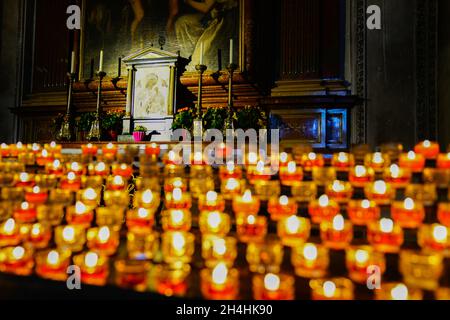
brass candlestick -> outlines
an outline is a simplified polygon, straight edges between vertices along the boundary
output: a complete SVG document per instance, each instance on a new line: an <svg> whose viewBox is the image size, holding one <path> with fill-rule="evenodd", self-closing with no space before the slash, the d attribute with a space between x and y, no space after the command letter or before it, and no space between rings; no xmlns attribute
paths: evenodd
<svg viewBox="0 0 450 320"><path fill-rule="evenodd" d="M235 64L232 63L228 65L227 69L229 73L229 80L228 101L228 116L225 122L225 129L233 129L233 80L233 76L235 71L239 67Z"/></svg>
<svg viewBox="0 0 450 320"><path fill-rule="evenodd" d="M100 141L101 139L100 118L101 110L102 88L102 84L103 80L106 75L107 74L103 71L99 71L97 74L99 78L99 83L98 87L97 100L96 117L91 126L91 128L87 138L90 141Z"/></svg>
<svg viewBox="0 0 450 320"><path fill-rule="evenodd" d="M194 137L202 137L203 135L202 120L201 114L202 116L202 85L203 75L206 70L207 70L207 66L202 64L200 64L196 66L196 70L198 71L199 75L198 96L196 117L194 120L194 129L193 131Z"/></svg>
<svg viewBox="0 0 450 320"><path fill-rule="evenodd" d="M58 134L57 139L59 140L66 141L70 141L72 137L71 128L72 105L72 99L73 83L75 82L76 78L76 73L69 73L67 74L69 81L69 86L67 102L67 108L66 115L63 122L59 133Z"/></svg>

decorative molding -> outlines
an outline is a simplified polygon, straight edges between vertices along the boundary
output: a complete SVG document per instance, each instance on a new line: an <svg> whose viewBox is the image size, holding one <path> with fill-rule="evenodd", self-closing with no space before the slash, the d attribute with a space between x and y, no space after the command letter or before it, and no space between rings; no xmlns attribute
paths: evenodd
<svg viewBox="0 0 450 320"><path fill-rule="evenodd" d="M436 139L438 134L437 121L437 30L438 26L437 21L438 0L423 1L419 0L416 4L416 77L417 81L416 86L416 137L418 140L431 139Z"/></svg>
<svg viewBox="0 0 450 320"><path fill-rule="evenodd" d="M361 104L355 107L353 114L353 132L352 143L357 144L365 144L367 141L367 61L367 39L366 16L366 0L350 0L350 13L352 16L349 20L352 24L352 41L351 45L354 58L353 73L354 93L363 100Z"/></svg>

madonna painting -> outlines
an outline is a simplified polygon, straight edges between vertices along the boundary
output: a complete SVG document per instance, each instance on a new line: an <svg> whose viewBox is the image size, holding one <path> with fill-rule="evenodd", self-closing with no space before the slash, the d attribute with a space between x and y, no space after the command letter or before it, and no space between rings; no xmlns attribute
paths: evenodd
<svg viewBox="0 0 450 320"><path fill-rule="evenodd" d="M240 0L84 0L84 50L83 58L84 62L83 73L85 77L89 74L92 61L98 66L98 54L101 49L105 50L104 70L113 77L117 72L118 58L147 47L151 46L175 53L191 60L187 70L194 70L194 66L199 63L201 42L204 48L204 62L210 70L216 71L229 63L227 54L222 54L229 51L229 39L233 38L238 44L239 34ZM237 57L239 48L235 48Z"/></svg>

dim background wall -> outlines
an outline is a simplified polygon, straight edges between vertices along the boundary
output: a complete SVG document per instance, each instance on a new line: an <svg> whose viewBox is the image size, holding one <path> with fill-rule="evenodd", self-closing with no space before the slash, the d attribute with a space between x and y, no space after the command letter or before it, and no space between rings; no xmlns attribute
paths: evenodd
<svg viewBox="0 0 450 320"><path fill-rule="evenodd" d="M446 0L441 0L439 3L439 62L438 68L439 76L438 82L439 102L439 135L440 139L445 146L450 145L450 1Z"/></svg>
<svg viewBox="0 0 450 320"><path fill-rule="evenodd" d="M0 4L1 23L0 50L0 142L13 142L15 135L15 118L9 109L17 106L17 99L20 88L19 66L20 56L20 31L21 1L15 0L2 0Z"/></svg>

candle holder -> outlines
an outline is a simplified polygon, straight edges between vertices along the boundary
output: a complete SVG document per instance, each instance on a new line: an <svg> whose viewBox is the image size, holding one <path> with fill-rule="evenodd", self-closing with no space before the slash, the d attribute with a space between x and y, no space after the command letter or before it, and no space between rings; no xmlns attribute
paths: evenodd
<svg viewBox="0 0 450 320"><path fill-rule="evenodd" d="M312 290L312 300L354 300L354 286L352 282L348 279L344 278L334 278L332 279L315 279L310 281L310 286Z"/></svg>
<svg viewBox="0 0 450 320"><path fill-rule="evenodd" d="M278 223L277 230L278 235L280 238L283 245L290 247L295 247L302 244L307 241L310 235L310 229L311 227L309 219L298 217L295 215L289 216L291 217L281 219Z"/></svg>
<svg viewBox="0 0 450 320"><path fill-rule="evenodd" d="M124 221L125 211L122 207L116 207L102 207L96 208L96 224L99 226L109 226L115 229L120 229Z"/></svg>
<svg viewBox="0 0 450 320"><path fill-rule="evenodd" d="M209 191L206 195L199 196L199 200L198 205L199 211L219 211L223 212L225 209L225 202L222 196L213 191Z"/></svg>
<svg viewBox="0 0 450 320"><path fill-rule="evenodd" d="M232 203L233 211L235 214L244 213L249 215L254 214L252 215L257 215L260 209L260 201L258 197L253 196L251 191L250 190L246 190L242 196L235 196Z"/></svg>
<svg viewBox="0 0 450 320"><path fill-rule="evenodd" d="M268 203L268 211L273 221L278 221L284 218L287 218L293 215L297 215L298 207L297 202L293 199L286 196L281 196L280 198L276 197L271 198Z"/></svg>
<svg viewBox="0 0 450 320"><path fill-rule="evenodd" d="M183 231L187 232L190 231L192 223L192 216L190 210L167 210L162 213L162 227L164 231Z"/></svg>
<svg viewBox="0 0 450 320"><path fill-rule="evenodd" d="M408 198L403 201L397 201L393 203L391 209L391 213L393 220L397 222L402 228L415 229L419 227L423 222L425 218L425 211L424 207L422 203L418 203L411 199L412 198Z"/></svg>
<svg viewBox="0 0 450 320"><path fill-rule="evenodd" d="M194 252L194 243L195 237L193 234L185 232L165 232L162 236L162 249L164 262L170 265L177 266L190 263L192 259Z"/></svg>
<svg viewBox="0 0 450 320"><path fill-rule="evenodd" d="M239 273L237 269L229 269L224 263L220 263L212 269L206 269L202 270L200 274L201 284L201 291L203 295L206 299L213 300L234 300L237 298L239 290Z"/></svg>
<svg viewBox="0 0 450 320"><path fill-rule="evenodd" d="M14 219L11 218L0 224L0 247L5 247L18 245L21 241L20 227L19 226Z"/></svg>
<svg viewBox="0 0 450 320"><path fill-rule="evenodd" d="M102 84L103 80L106 75L106 73L100 70L97 74L99 78L98 90L97 95L97 100L96 115L94 120L91 126L91 128L87 136L88 141L100 141L101 139L101 132L100 115L101 111L102 91Z"/></svg>
<svg viewBox="0 0 450 320"><path fill-rule="evenodd" d="M312 170L312 176L313 182L317 184L319 186L325 186L331 181L335 181L337 177L337 173L335 168L333 167L313 167Z"/></svg>
<svg viewBox="0 0 450 320"><path fill-rule="evenodd" d="M450 169L450 152L449 152L445 154L439 154L438 158L437 159L437 168L440 169Z"/></svg>
<svg viewBox="0 0 450 320"><path fill-rule="evenodd" d="M450 288L446 287L441 287L435 291L435 298L440 301L449 301L450 299Z"/></svg>
<svg viewBox="0 0 450 320"><path fill-rule="evenodd" d="M368 236L367 234L368 241L376 250L385 253L397 253L404 241L402 228L389 219L384 218L377 222L373 222L368 225Z"/></svg>
<svg viewBox="0 0 450 320"><path fill-rule="evenodd" d="M327 184L326 189L326 194L332 199L339 203L339 204L344 203L344 204L348 202L352 197L353 193L353 189L351 185L351 183L337 180L336 180L331 183Z"/></svg>
<svg viewBox="0 0 450 320"><path fill-rule="evenodd" d="M77 202L75 206L68 207L67 209L66 220L68 224L81 226L86 228L90 226L93 220L94 216L94 211L92 207L87 206L82 202Z"/></svg>
<svg viewBox="0 0 450 320"><path fill-rule="evenodd" d="M421 290L410 288L402 283L397 282L393 283L383 283L383 284L380 290L375 291L375 296L377 300L384 300L382 301L391 300L396 300L400 301L407 300L422 300L423 294Z"/></svg>
<svg viewBox="0 0 450 320"><path fill-rule="evenodd" d="M273 239L269 239L264 242L258 243L254 242L250 242L247 246L246 257L251 272L263 274L267 272L272 272L276 273L280 272L280 268L283 261L284 251L283 246L280 241Z"/></svg>
<svg viewBox="0 0 450 320"><path fill-rule="evenodd" d="M351 222L355 225L361 226L365 226L372 222L379 220L381 214L381 210L375 202L365 199L363 200L354 200L350 201L347 208L347 212Z"/></svg>
<svg viewBox="0 0 450 320"><path fill-rule="evenodd" d="M433 224L431 225L423 225L419 228L418 237L418 243L421 248L426 252L430 252L447 253L450 248L450 228L443 225L437 224Z"/></svg>
<svg viewBox="0 0 450 320"><path fill-rule="evenodd" d="M432 291L436 290L439 286L439 280L444 270L443 259L442 255L438 253L429 253L410 251L402 251L400 254L400 259L399 268L405 282L408 287Z"/></svg>
<svg viewBox="0 0 450 320"><path fill-rule="evenodd" d="M317 189L317 185L313 182L302 182L304 181L294 184L291 188L291 192L296 201L302 203L308 203L316 199L318 191Z"/></svg>
<svg viewBox="0 0 450 320"><path fill-rule="evenodd" d="M52 237L52 230L50 226L41 223L37 223L32 225L23 225L21 228L21 232L24 236L24 242L30 246L35 249L43 249L47 248L50 241ZM26 231L23 229L29 229Z"/></svg>
<svg viewBox="0 0 450 320"><path fill-rule="evenodd" d="M440 148L438 143L436 142L432 142L428 140L426 140L416 145L414 149L415 152L422 155L427 159L436 159L440 151Z"/></svg>
<svg viewBox="0 0 450 320"><path fill-rule="evenodd" d="M438 208L438 219L440 223L448 227L450 227L450 202L448 203L439 203Z"/></svg>
<svg viewBox="0 0 450 320"><path fill-rule="evenodd" d="M206 268L213 268L219 263L225 263L228 268L232 267L237 257L237 242L236 238L232 237L220 237L212 235L205 235L202 240L202 256L205 261Z"/></svg>
<svg viewBox="0 0 450 320"><path fill-rule="evenodd" d="M189 275L191 269L189 265L184 264L176 267L169 265L159 265L155 267L155 273L156 291L161 294L169 297L174 296L185 296L187 289L187 283L186 279Z"/></svg>
<svg viewBox="0 0 450 320"><path fill-rule="evenodd" d="M331 165L337 169L339 171L349 171L349 169L355 165L355 159L353 154L344 152L334 153L331 161Z"/></svg>
<svg viewBox="0 0 450 320"><path fill-rule="evenodd" d="M134 207L137 208L144 208L154 212L159 208L160 204L160 193L147 189L148 190L142 191L138 191L135 193L134 200Z"/></svg>
<svg viewBox="0 0 450 320"><path fill-rule="evenodd" d="M129 230L133 231L133 230L149 231L151 230L155 221L154 217L155 211L143 208L139 208L137 209L132 209L127 212L126 220L126 224Z"/></svg>
<svg viewBox="0 0 450 320"><path fill-rule="evenodd" d="M388 154L379 152L376 152L372 154L367 154L364 159L364 163L366 167L370 167L371 168L377 172L380 172L390 165L391 162Z"/></svg>
<svg viewBox="0 0 450 320"><path fill-rule="evenodd" d="M84 228L80 226L59 226L55 228L55 243L59 249L68 249L74 252L79 252L83 250L86 239L86 232Z"/></svg>
<svg viewBox="0 0 450 320"><path fill-rule="evenodd" d="M409 151L411 152L401 154L399 158L399 166L402 168L408 169L412 171L414 173L422 172L424 167L425 167L425 157L421 154L417 154L413 151Z"/></svg>
<svg viewBox="0 0 450 320"><path fill-rule="evenodd" d="M233 92L233 78L234 72L238 69L238 65L234 64L235 63L230 63L227 67L229 77L228 92L228 115L225 121L224 126L225 129L232 129L234 128L233 121L233 109L234 105Z"/></svg>
<svg viewBox="0 0 450 320"><path fill-rule="evenodd" d="M155 232L142 232L134 230L127 233L127 250L129 259L144 260L152 260L155 256L158 250L159 246L159 234Z"/></svg>
<svg viewBox="0 0 450 320"><path fill-rule="evenodd" d="M87 245L90 250L97 252L106 256L110 256L115 254L119 245L119 232L113 229L105 226L98 228L92 228L87 231Z"/></svg>
<svg viewBox="0 0 450 320"><path fill-rule="evenodd" d="M291 261L293 266L295 270L296 275L303 278L322 278L327 274L330 261L329 256L329 249L322 245L318 245L310 243L305 243L304 245L298 246L292 248Z"/></svg>
<svg viewBox="0 0 450 320"><path fill-rule="evenodd" d="M396 192L392 185L382 180L378 180L373 183L366 185L364 189L365 196L370 200L375 202L378 205L389 205L395 197Z"/></svg>
<svg viewBox="0 0 450 320"><path fill-rule="evenodd" d="M253 278L253 291L255 300L293 300L295 297L295 292L294 288L295 280L293 276L287 275L279 275L270 273L265 275L255 275Z"/></svg>
<svg viewBox="0 0 450 320"><path fill-rule="evenodd" d="M325 163L325 161L323 157L323 155L314 153L315 152L311 152L309 153L305 153L301 155L300 159L300 163L302 167L306 171L310 171L314 169L312 168L319 168L324 167Z"/></svg>
<svg viewBox="0 0 450 320"><path fill-rule="evenodd" d="M236 222L237 234L240 241L244 243L255 242L259 242L263 241L267 234L268 230L268 225L267 218L263 216L240 214L237 217Z"/></svg>
<svg viewBox="0 0 450 320"><path fill-rule="evenodd" d="M353 187L362 188L368 183L370 183L374 181L375 177L375 172L373 168L368 168L364 166L358 165L351 169L349 173L349 180Z"/></svg>
<svg viewBox="0 0 450 320"><path fill-rule="evenodd" d="M355 246L347 249L346 252L346 267L348 271L350 279L355 282L361 284L365 284L367 281L368 275L367 271L370 266L378 266L382 275L386 270L386 263L385 259L384 254L380 253L376 251L370 246Z"/></svg>
<svg viewBox="0 0 450 320"><path fill-rule="evenodd" d="M226 214L218 211L204 211L200 213L199 224L200 230L203 235L214 235L223 236L227 235L231 228L231 221L230 216Z"/></svg>
<svg viewBox="0 0 450 320"><path fill-rule="evenodd" d="M74 256L74 264L81 268L81 282L89 285L102 286L106 284L107 279L109 275L109 268L108 257L100 255L94 252L89 252Z"/></svg>
<svg viewBox="0 0 450 320"><path fill-rule="evenodd" d="M148 285L148 274L151 268L151 264L147 261L143 261L126 259L122 260L123 259L114 261L115 272L115 284L121 288L134 290L140 292L146 292Z"/></svg>
<svg viewBox="0 0 450 320"><path fill-rule="evenodd" d="M0 249L0 272L8 273L17 275L22 276L27 276L31 274L34 266L33 251L30 249L19 246L17 247L9 247Z"/></svg>
<svg viewBox="0 0 450 320"><path fill-rule="evenodd" d="M58 134L58 140L66 141L70 141L72 137L71 119L72 113L72 99L73 85L76 79L76 73L69 73L67 74L68 78L68 87L67 108L66 115L63 122L61 126L61 128Z"/></svg>
<svg viewBox="0 0 450 320"><path fill-rule="evenodd" d="M333 200L330 200L327 195L322 195L319 199L311 202L308 206L308 211L313 223L319 224L325 221L331 221L340 211L340 207L338 203Z"/></svg>
<svg viewBox="0 0 450 320"><path fill-rule="evenodd" d="M69 267L71 258L71 250L46 250L36 253L36 274L42 278L57 281L65 281L68 275L67 272L67 268Z"/></svg>
<svg viewBox="0 0 450 320"><path fill-rule="evenodd" d="M62 204L51 204L47 205L39 205L37 208L37 217L38 221L42 223L47 224L54 227L60 225L64 216L64 205Z"/></svg>
<svg viewBox="0 0 450 320"><path fill-rule="evenodd" d="M353 238L353 228L351 222L344 220L343 215L337 215L333 218L332 222L328 221L323 221L320 225L320 235L323 242L325 246L331 249L338 250L343 250L349 245Z"/></svg>
<svg viewBox="0 0 450 320"><path fill-rule="evenodd" d="M207 66L202 64L200 64L195 67L198 72L199 76L198 87L198 98L196 112L196 117L194 120L194 128L193 133L194 137L200 138L202 140L203 136L202 115L202 106L203 76L204 72L207 70Z"/></svg>

